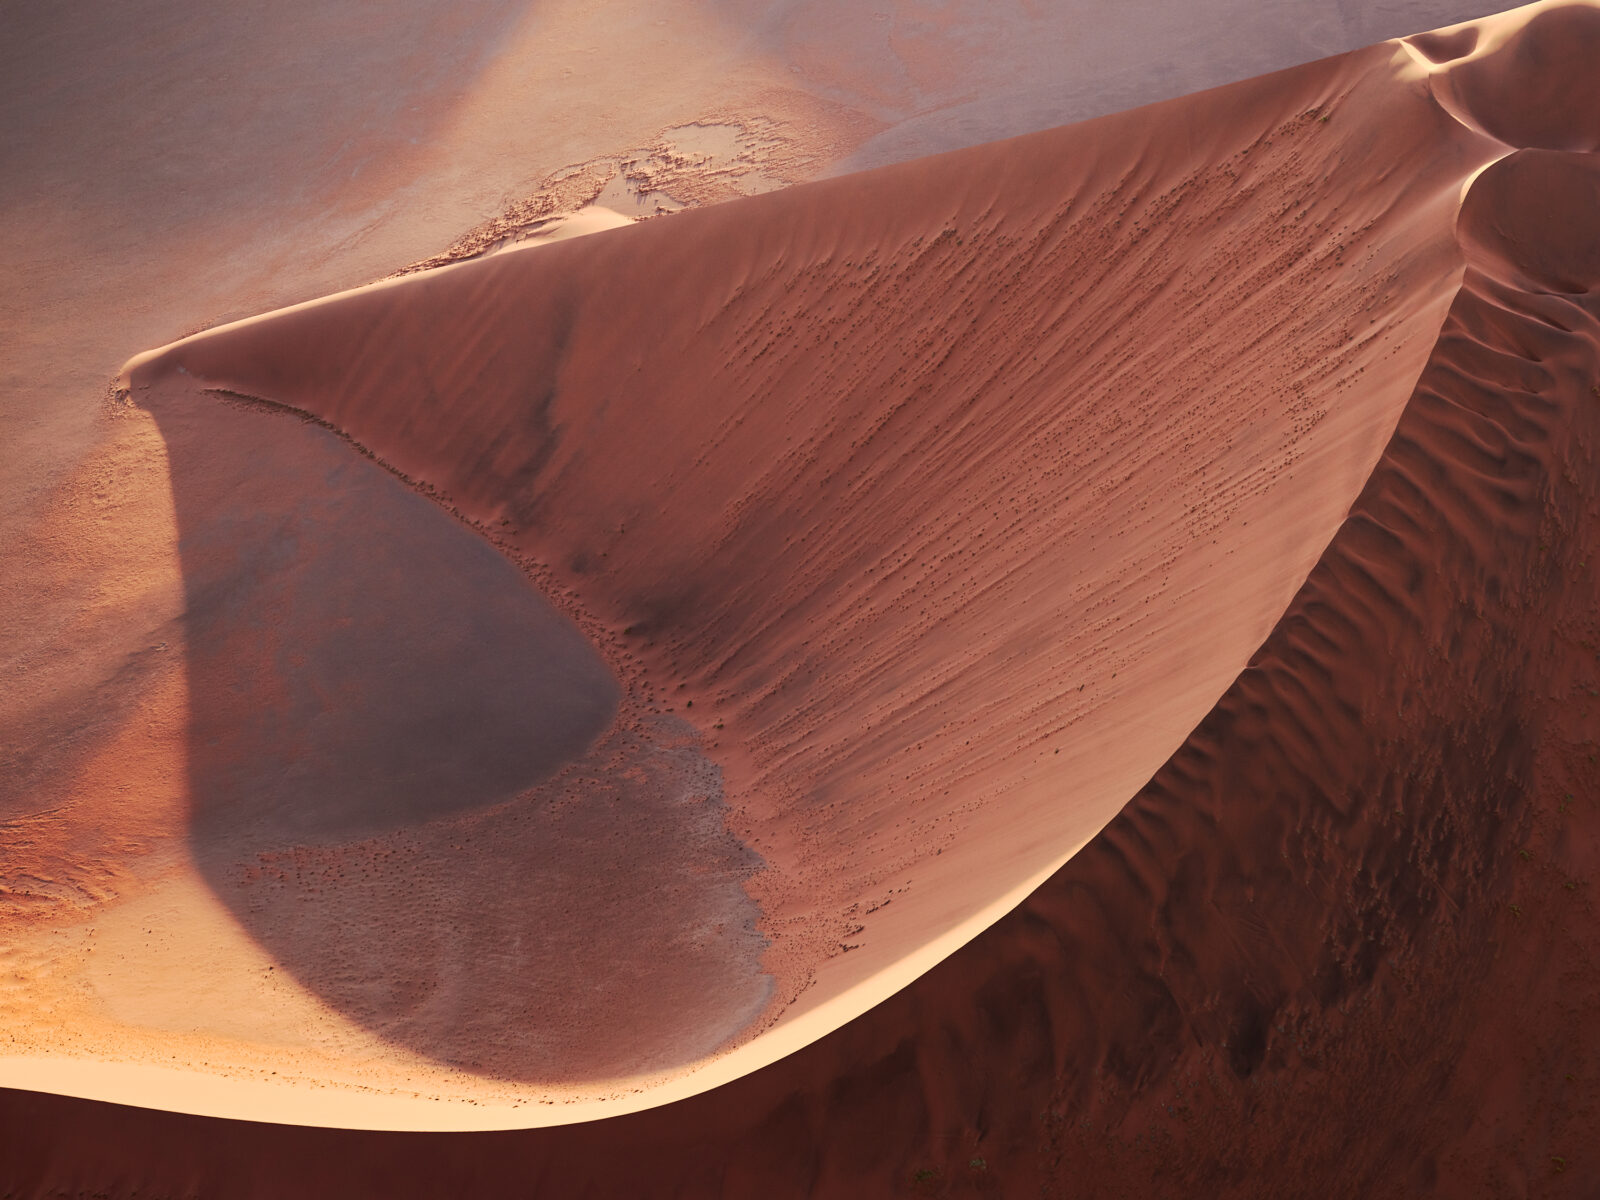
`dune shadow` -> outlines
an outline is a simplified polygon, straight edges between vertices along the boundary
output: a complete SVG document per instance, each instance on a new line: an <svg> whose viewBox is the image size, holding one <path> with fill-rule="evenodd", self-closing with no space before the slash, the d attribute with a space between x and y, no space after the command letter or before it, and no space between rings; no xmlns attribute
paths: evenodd
<svg viewBox="0 0 1600 1200"><path fill-rule="evenodd" d="M180 535L190 711L188 758L191 851L210 887L278 962L334 1009L392 1042L458 1068L520 1082L575 1083L669 1070L707 1054L754 1020L769 995L754 907L740 884L760 861L725 830L719 773L691 728L663 715L619 720L620 686L584 635L483 539L322 427L228 401L180 380L140 395L165 439Z"/></svg>

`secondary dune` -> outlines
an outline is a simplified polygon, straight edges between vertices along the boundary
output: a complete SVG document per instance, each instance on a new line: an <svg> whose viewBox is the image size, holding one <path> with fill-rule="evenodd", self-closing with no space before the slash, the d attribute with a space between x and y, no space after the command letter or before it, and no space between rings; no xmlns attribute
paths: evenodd
<svg viewBox="0 0 1600 1200"><path fill-rule="evenodd" d="M740 1074L724 1087L632 1116L446 1140L199 1121L11 1093L17 1138L33 1147L0 1179L23 1189L174 1186L180 1176L270 1194L481 1185L660 1194L1034 1191L1064 1181L1093 1194L1455 1194L1526 1185L1583 1195L1583 1131L1592 1124L1596 987L1586 888L1594 865L1592 700L1600 114L1580 68L1600 45L1600 10L1563 4L1395 44L1119 118L674 218L673 222L509 253L225 327L143 357L131 395L158 417L173 467L192 649L205 646L208 586L324 633L337 589L389 571L375 634L348 600L337 682L363 717L334 740L372 749L367 777L340 780L325 721L340 697L309 687L291 646L261 659L190 652L190 844L208 885L297 986L414 1059L364 1063L367 1085L452 1073L372 1123L527 1124L539 1090L571 1099L617 1083L591 1056L466 1061L440 1035L466 1009L340 991L347 958L326 944L355 918L362 948L430 995L465 981L522 987L539 953L507 949L564 895L604 965L626 957L634 920L666 896L746 915L767 946L704 934L722 968L751 971L751 950L778 986L756 1015L721 1017L709 1068L704 1015L648 1010L655 1092L621 1093L617 1111ZM493 855L443 856L469 835L544 845L575 765L626 733L660 779L620 755L580 768L580 782L630 781L629 815L666 795L702 806L715 797L737 842L703 819L618 822L623 862L688 861L696 878L650 887L614 913L552 880L507 894ZM287 520L357 469L394 531L368 546L331 543L317 572L216 562L205 536L248 512ZM276 1116L303 1088L240 1075L247 1033L209 1039L218 1111ZM475 790L432 786L396 749L430 765L474 736L519 747ZM291 413L251 411L277 459L245 444L207 456L219 413L284 406L328 423L383 465ZM398 912L366 877L461 889L450 915ZM391 683L507 670L464 711L427 687L414 697ZM416 934L431 922L472 928L475 972ZM351 806L329 821L316 790L271 768L287 731L311 782ZM572 624L509 584L481 535L525 568ZM680 995L728 999L706 959L685 958ZM466 587L406 625L407 584ZM204 717L231 700L280 722L268 730ZM405 850L416 830L445 831L424 862ZM564 862L594 854L595 830L575 829ZM259 471L263 494L230 495L228 480ZM315 869L247 875L303 853ZM453 648L493 637L499 662Z"/></svg>

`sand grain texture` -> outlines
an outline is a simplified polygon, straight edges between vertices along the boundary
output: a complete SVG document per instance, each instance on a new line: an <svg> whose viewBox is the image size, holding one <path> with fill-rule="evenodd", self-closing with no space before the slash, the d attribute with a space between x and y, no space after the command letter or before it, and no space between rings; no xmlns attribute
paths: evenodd
<svg viewBox="0 0 1600 1200"><path fill-rule="evenodd" d="M8 1188L248 1194L527 1188L550 1194L1584 1195L1600 1055L1592 910L1600 647L1593 612L1600 404L1600 109L1581 65L1600 53L1600 8L1548 4L1098 122L416 275L176 342L133 365L127 382L167 442L187 599L185 685L198 711L303 677L202 646L204 581L221 576L197 532L273 505L226 493L258 452L244 447L185 466L183 440L247 413L283 445L284 507L346 501L352 469L414 538L439 519L441 546L406 562L521 564L561 613L507 579L508 651L545 656L506 687L565 671L593 681L590 715L557 706L537 743L474 794L425 786L397 832L389 798L417 776L379 752L358 816L308 832L287 797L236 786L282 745L234 722L186 727L191 813L187 848L236 926L346 1024L300 1061L365 1055L340 1104L428 1076L411 1112L477 1101L489 1126L514 1092L593 1098L614 1076L592 1052L621 1009L492 1065L465 1060L443 1035L462 1007L353 995L275 907L289 895L421 973L421 990L461 977L442 954L402 942L418 920L339 871L393 855L409 832L531 822L535 847L562 830L561 782L629 779L625 810L668 793L638 758L727 813L617 829L619 861L703 864L609 913L589 901L576 943L610 947L665 895L723 917L712 956L684 946L683 994L737 996L722 980L770 975L775 989L716 1024L653 1017L660 1087L719 1047L707 1071L756 1068L711 1091L609 1120L443 1138L219 1121L7 1092ZM477 957L513 965L472 975L489 998L529 977L503 940L582 881L542 879L492 910ZM433 756L461 734L435 722L396 729L361 695L355 741ZM316 888L229 874L276 839L311 848ZM394 603L389 648L451 651L440 623L484 620L479 588L414 634ZM493 895L494 860L447 861L439 841L403 873ZM408 672L354 638L349 684L383 694ZM246 1077L249 1036L212 1034L205 1068ZM329 554L381 576L392 538ZM63 829L40 824L28 853L70 861ZM325 702L290 690L276 701L290 728ZM476 737L530 701L514 691L471 724ZM480 1043L518 1018L478 1002ZM229 1092L238 1113L285 1084ZM581 828L561 862L595 851ZM1046 878L1009 914L1016 884Z"/></svg>
<svg viewBox="0 0 1600 1200"><path fill-rule="evenodd" d="M767 1061L881 1000L991 921L1095 834L1213 705L1304 579L1367 475L1425 357L1458 269L1449 232L1458 188L1484 144L1440 112L1423 82L1395 83L1404 53L1391 46L1137 113L417 275L201 334L136 361L126 384L164 428L232 394L322 420L521 559L602 646L639 711L693 721L725 776L730 828L760 864L747 879L774 991L722 1040L749 1044L739 1069ZM496 1045L547 1019L585 1021L589 1047L560 1064L502 1058L494 1075L591 1087L698 1065L708 1051L701 1003L662 1005L654 1019L684 1021L683 1046L604 1070L580 1065L641 1018L610 1007L603 984L583 1006L530 1005L528 977L569 972L580 996L621 961L654 983L657 963L611 943L633 905L573 901L566 876L521 881L604 950L596 967L536 954L472 1000L432 1004L413 995L457 988L464 967L444 950L461 918L445 905L433 954L418 947L419 916L346 871L273 902L247 857L286 854L305 830L288 819L261 833L252 805L334 821L342 804L400 823L428 797L453 809L505 802L547 773L532 742L511 753L529 701L472 683L476 708L408 694L398 673L350 656L336 713L309 697L259 740L227 696L269 723L286 673L204 640L204 630L262 626L240 613L211 623L198 599L190 604L193 844L219 897L286 970L345 1014L424 1055L459 1065L462 1020ZM603 879L659 856L658 832L622 812L579 858L579 877ZM1339 167L1378 137L1401 159L1433 150L1433 171L1341 188ZM187 586L206 593L198 523L218 521L216 500L189 506L186 464L172 462ZM396 965L361 986L394 991L393 1014L352 998L343 976L355 947L393 946ZM453 889L492 894L504 870L494 858L433 859ZM514 801L531 846L565 810L535 791ZM311 579L291 605L311 631L344 626L312 601L324 588ZM383 626L376 597L365 621L389 649L430 639ZM522 925L511 919L484 946L524 954ZM339 713L402 723L380 734L347 725ZM508 623L466 644L524 643ZM276 791L256 803L239 776L260 774ZM444 663L416 667L417 680L463 678ZM697 994L726 995L727 979L707 973ZM751 923L730 906L715 937ZM559 702L529 728L570 718ZM504 777L472 784L487 762Z"/></svg>

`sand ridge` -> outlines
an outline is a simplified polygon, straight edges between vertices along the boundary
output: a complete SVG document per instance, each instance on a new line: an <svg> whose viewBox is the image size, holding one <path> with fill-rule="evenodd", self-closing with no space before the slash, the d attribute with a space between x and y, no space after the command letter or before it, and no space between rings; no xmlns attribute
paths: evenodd
<svg viewBox="0 0 1600 1200"><path fill-rule="evenodd" d="M1204 715L1271 627L1339 524L1409 393L1460 271L1451 227L1462 184L1493 147L1440 112L1404 49L1390 45L1135 114L408 278L192 337L131 366L133 397L162 414L209 402L197 385L284 403L328 422L531 565L547 592L609 646L612 665L645 709L692 719L728 776L731 827L762 864L743 884L758 905L775 992L739 1055L715 1060L722 1077L803 1044L891 993L990 923L1089 839ZM1430 149L1434 175L1383 176L1346 192L1338 166L1379 139L1399 159ZM279 959L313 993L338 993L322 966L277 940ZM439 1052L439 1027L377 1018L377 1027L422 1053ZM271 941L274 920L232 889L235 914ZM628 331L666 313L660 344L641 348ZM630 1106L673 1090L621 1093Z"/></svg>
<svg viewBox="0 0 1600 1200"><path fill-rule="evenodd" d="M1600 1061L1585 1013L1600 995L1586 889L1594 864L1593 567L1600 328L1592 219L1600 184L1590 153L1486 147L1453 223L1461 282L1384 450L1326 551L1248 666L1180 750L1105 831L1012 914L884 1004L784 1061L698 1098L611 1121L447 1141L223 1123L35 1097L12 1111L51 1146L109 1137L130 1150L115 1167L121 1181L163 1178L159 1139L188 1140L200 1128L224 1132L201 1156L207 1177L336 1193L346 1183L535 1180L540 1188L719 1194L762 1185L790 1195L1035 1190L1069 1171L1082 1188L1246 1194L1393 1195L1520 1187L1534 1170L1548 1195L1584 1195L1582 1140L1596 1109L1582 1085ZM1592 44L1600 29L1592 6L1535 8L1562 39ZM18 1181L107 1178L57 1161ZM1515 50L1529 13L1485 30ZM1566 138L1582 139L1594 114L1576 108ZM337 1145L336 1165L307 1168ZM1449 69L1436 41L1423 57Z"/></svg>
<svg viewBox="0 0 1600 1200"><path fill-rule="evenodd" d="M332 422L522 560L568 616L596 634L646 727L646 754L703 745L726 762L741 848L720 840L720 822L700 823L748 885L774 949L765 966L779 981L818 980L766 1007L776 1033L814 1018L799 1052L725 1088L616 1121L425 1149L422 1141L345 1136L338 1164L316 1180L265 1148L332 1146L339 1134L242 1126L200 1153L211 1179L336 1189L340 1172L404 1171L403 1186L516 1171L551 1187L697 1192L785 1177L798 1192L902 1188L907 1180L1029 1188L1071 1164L1086 1185L1294 1190L1275 1151L1284 1129L1255 1120L1264 1087L1328 1110L1371 1103L1373 1077L1391 1084L1365 1117L1322 1122L1302 1147L1347 1192L1449 1191L1494 1176L1515 1184L1502 1160L1537 1161L1565 1189L1592 1107L1556 1080L1586 1079L1597 1053L1581 1022L1558 1039L1540 1019L1507 1020L1502 997L1515 992L1525 1009L1545 1018L1596 995L1583 890L1596 848L1581 801L1589 794L1596 124L1585 93L1554 119L1520 78L1593 46L1596 10L1549 5L1261 85L1263 116L1238 147L1204 145L1234 187L1259 198L1261 221L1301 211L1293 185L1359 147L1364 162L1428 147L1435 176L1365 181L1366 210L1231 265L1245 279L1356 285L1249 340L1225 319L1259 326L1259 311L1185 292L1183 277L1132 290L1114 264L1159 278L1165 230L1183 250L1225 211L1248 243L1250 213L1207 207L1203 185L1160 194L1119 174L1114 153L1088 175L1112 202L1098 224L1040 223L1056 256L1037 275L1065 294L1014 291L1020 314L995 305L981 269L1015 267L1018 181L1050 185L1037 159L1009 176L998 148L959 209L900 261L839 241L800 247L867 276L837 327L865 367L807 374L792 313L816 311L807 262L792 244L772 253L733 205L688 221L681 258L631 228L582 243L513 253L227 329L172 347L137 367L172 451L229 403L214 390L278 399ZM1260 607L1180 698L1208 716L1167 718L1182 746L1120 816L1061 869L1041 852L1043 884L1010 918L1007 908L1031 848L984 841L996 814L1028 813L1020 841L1061 837L1044 800L1029 810L1031 769L969 809L901 819L902 801L927 811L961 754L899 756L916 737L920 753L952 714L980 713L1054 750L1054 730L988 699L1020 678L1022 695L1049 694L1054 643L978 644L961 624L886 625L873 601L905 611L907 596L932 596L941 614L975 593L986 618L1024 609L1049 588L1051 563L1002 557L972 571L940 549L971 545L986 500L995 540L1074 548L1106 573L1092 600L1121 613L1184 569L1158 534L1229 532L1237 584ZM1097 560L1038 517L1055 493L1021 492L1000 453L966 460L944 425L1003 441L971 412L972 397L940 395L937 381L968 383L960 350L905 322L896 291L942 294L942 325L965 319L974 357L992 356L1007 335L1058 371L1007 397L1025 429L1086 418L1090 444L1120 448L1062 484L1064 513L1087 532L1129 481L1163 470L1118 441L1118 402L1137 388L1108 388L1099 407L1091 382L1154 378L1153 393L1213 366L1194 330L1259 355L1229 381L1282 376L1286 344L1309 395L1277 395L1279 441L1247 453L1174 419L1169 442L1216 470L1174 491L1179 515ZM366 1120L403 1126L490 1095L472 1075L496 1072L443 1046L427 1008L358 1013L341 1038L367 1041L378 1076L346 1081L325 1111L350 1110L368 1088L383 1101ZM727 335L735 382L761 398L761 410L700 413L712 436L681 426L682 397L720 394L691 369L661 384L670 350L646 353L586 310L627 314L628 293L659 303L631 260L653 258L723 305L682 305L696 334ZM162 1143L211 1126L41 1099L14 1100L15 1128L65 1155L75 1137L128 1145L122 1171L160 1180ZM1072 671L1103 656L1148 724L1152 695L1171 687L1179 618L1120 624L1108 616ZM952 516L894 505L897 479L924 472L919 484L992 472L992 493L948 495ZM255 1080L226 1038L211 1037L196 1064L247 1086L218 1089L205 1111L250 1112ZM658 461L604 490L572 449L642 440ZM259 876L227 905L241 947L286 923ZM862 498L908 549L885 555L879 526L834 538L830 503ZM335 964L284 946L281 961L311 999L332 1000ZM1115 722L1127 775L1168 759L1148 727ZM806 190L787 209L789 228L837 237L823 190ZM740 496L722 510L708 482L706 445L747 468ZM24 820L38 863L71 861L71 839L42 816ZM697 236L748 254L736 287L694 252ZM42 1022L47 1045L94 1060L94 1028ZM828 385L856 405L862 395L891 397L862 427L827 409ZM8 947L9 964L51 980L48 937ZM482 316L515 298L534 333L497 338ZM856 181L872 250L894 244L871 220L886 175ZM805 405L813 430L792 452L761 426L769 406L778 431ZM875 476L844 445L917 450ZM863 1015L831 1034L814 1019L831 998L859 1003ZM331 433L257 413L332 455L349 456ZM583 261L599 300L544 284ZM836 578L881 570L890 584L835 597ZM404 347L425 388L406 393L388 365ZM172 812L149 835L204 848ZM311 371L285 379L284 344L305 348ZM883 1003L851 989L919 976ZM421 1107L394 1095L395 1079L428 1080ZM839 799L846 781L881 779L866 803ZM773 628L797 626L813 637L771 650ZM663 487L687 502L652 513L643 500ZM832 679L843 701L793 705ZM49 1179L93 1176L93 1164L53 1164ZM1316 501L1260 482L1292 473ZM754 1065L760 1038L715 1063ZM182 730L191 764L217 746ZM107 891L92 881L69 888L92 908ZM1328 158L1305 152L1303 138L1332 133ZM923 193L938 196L936 164L917 165ZM597 395L629 419L610 424L589 407ZM417 956L435 981L450 975L437 952ZM645 374L646 398L607 381ZM522 1112L469 1116L485 1125L527 1120ZM476 335L441 352L419 329L448 343L454 329ZM1511 1078L1510 1098L1485 1107L1481 1097ZM1139 348L1183 345L1154 366ZM1193 563L1194 579L1225 575L1215 561ZM1209 123L1179 127L1191 152ZM897 671L940 686L908 693ZM314 459L304 444L283 461L305 469ZM33 1189L33 1165L17 1165L14 1185ZM1092 301L1137 296L1107 316ZM204 480L173 456L178 484ZM1200 393L1208 419L1229 396ZM827 852L849 835L845 870ZM1065 508L1086 477L1090 502Z"/></svg>

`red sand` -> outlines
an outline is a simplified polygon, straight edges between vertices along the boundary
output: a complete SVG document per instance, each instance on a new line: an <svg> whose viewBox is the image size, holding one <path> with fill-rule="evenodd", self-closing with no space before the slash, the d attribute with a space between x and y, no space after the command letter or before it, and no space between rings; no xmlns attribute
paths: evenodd
<svg viewBox="0 0 1600 1200"><path fill-rule="evenodd" d="M476 1000L415 1008L412 992L450 991L463 960L419 943L419 929L459 927L455 909L396 907L349 871L286 908L258 901L249 855L286 853L298 824L244 841L236 828L257 818L236 777L281 777L276 756L301 726L266 722L277 742L256 744L233 717L192 733L191 792L208 878L244 926L305 986L387 1038L456 1065L463 1012L485 1042L548 1018L519 978L557 970L573 975L586 1030L568 1062L500 1058L495 1073L534 1083L590 1083L696 1065L722 1042L826 1012L740 1063L745 1070L854 1017L997 917L1089 839L1182 742L1259 644L1328 541L1374 461L1430 345L1458 269L1448 234L1460 185L1488 146L1439 112L1422 81L1396 86L1397 47L1389 46L1149 110L411 277L196 336L137 362L127 384L163 427L230 393L288 406L328 422L516 555L604 646L634 705L692 720L726 773L731 828L762 860L746 887L759 906L773 997L708 1043L702 1002L658 1005L660 1055L603 1055L641 1016L588 973L628 962L648 990L713 998L728 991L724 969L672 986L669 961L630 951L633 905L571 896L566 876L517 880L533 911L557 912L598 960L535 956ZM396 745L431 763L492 761L508 771L499 792L434 798L434 809L506 801L540 773L459 745L461 718L440 721L396 691L394 676L351 661L341 673L343 723L315 766L297 749L292 804L311 813L354 803L345 763L361 760L373 817L411 837L404 796L430 789ZM190 701L202 715L281 687L275 668L203 646L189 660ZM662 855L655 829L622 815L575 874L604 880ZM187 588L198 593L191 526L217 517L216 499L191 505L186 461L170 455ZM470 856L445 868L451 889L492 895L505 867ZM1398 162L1428 156L1432 174L1341 174L1341 163L1379 148ZM524 796L514 807L531 846L545 842L546 799ZM484 695L480 719L505 720L509 745L524 702ZM340 979L371 948L406 974ZM523 944L497 908L485 949ZM325 934L288 915L331 908ZM363 1004L350 988L396 992L402 999ZM515 647L504 625L476 645Z"/></svg>
<svg viewBox="0 0 1600 1200"><path fill-rule="evenodd" d="M948 927L1024 871L1034 836L1097 826L1118 804L1050 805L1028 752L1078 742L1075 772L1155 769L1163 734L1123 717L1090 737L1116 699L1185 743L1110 825L1011 914L908 987L802 1051L705 1095L621 1118L522 1133L425 1138L225 1123L10 1093L0 1183L19 1191L207 1189L233 1195L539 1190L554 1194L885 1194L1587 1195L1599 1054L1592 910L1597 684L1593 607L1600 338L1596 103L1552 76L1600 54L1600 12L1570 6L1417 41L1417 56L1389 47L1077 130L674 219L683 241L640 228L458 268L188 341L138 369L166 434L217 404L171 370L322 414L503 540L591 628L618 632L606 648L636 703L721 715L735 827L767 860L750 884L792 979L841 896L807 891L820 879L869 896L882 860L911 855L918 883L816 974L825 992ZM1075 566L1115 599L1115 644L1061 645L1029 622L1028 586L1070 586ZM866 296L838 323L851 354L788 351L816 276ZM972 810L938 808L963 756L961 719L996 746L980 777L1016 781ZM1029 702L1092 682L1102 702L1064 737ZM1196 298L1158 270L1180 261L1198 280L1209 252L1238 289ZM1182 713L1250 654L1252 619L1276 624L1192 734ZM904 577L934 613L876 618L873 592ZM1002 427L967 402L986 362L1007 391ZM1175 409L1165 436L1113 436L1131 392L1143 422ZM684 356L673 326L726 339L726 358ZM1126 537L1128 477L1144 470L1140 515L1157 537ZM1269 380L1310 380L1309 423L1291 386L1257 416ZM1096 135L1093 158L1016 151ZM1078 270L1021 271L1017 256L1042 247ZM1052 231L1051 195L1097 220ZM948 661L950 695L918 692L917 676ZM1111 386L1128 355L1154 398ZM883 227L889 194L926 240ZM1215 614L1184 640L1184 614L1210 592ZM763 699L800 686L827 698L794 707ZM1518 102L1568 96L1564 122ZM1118 555L1073 543L1111 527ZM534 429L507 439L508 414L533 410ZM1459 183L1498 157L1472 184L1449 238ZM1171 180L1128 179L1130 164L1173 170ZM1206 171L1236 174L1207 206ZM839 855L842 797L856 853ZM1207 238L1242 195L1241 222ZM1225 104L1239 125L1198 119ZM1457 122L1521 140L1496 145ZM894 438L899 454L852 455ZM653 312L651 342L628 337Z"/></svg>

